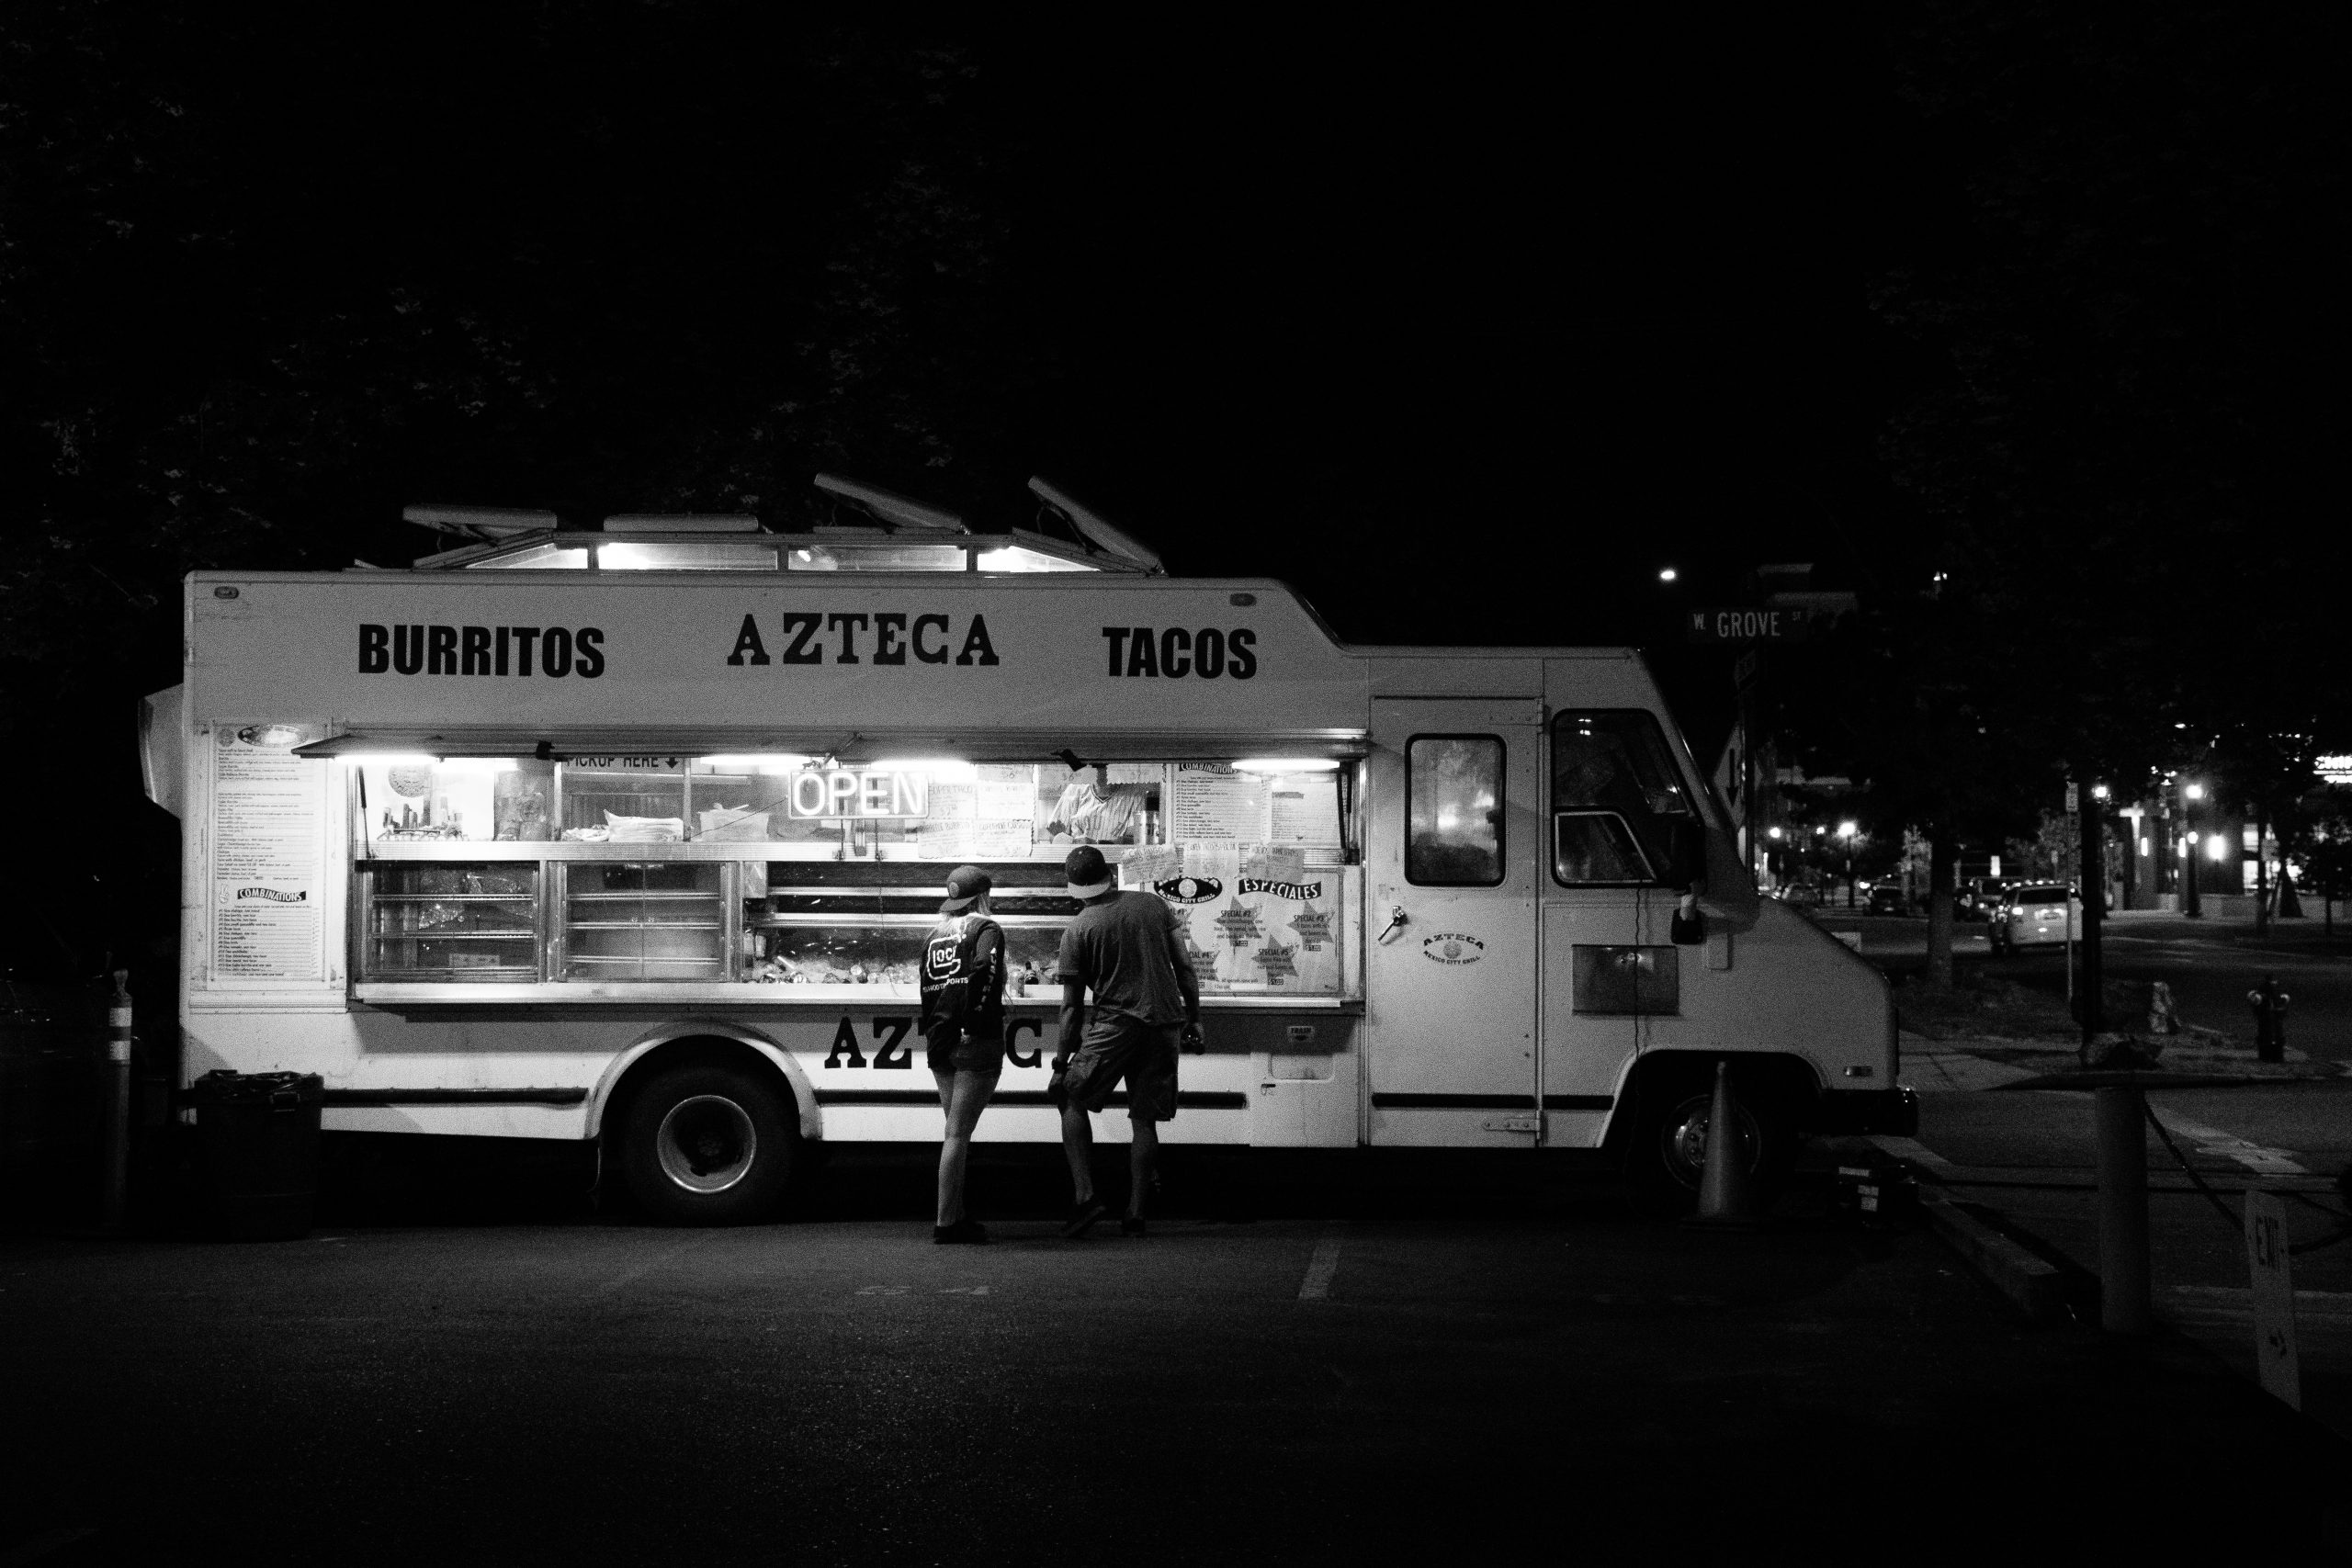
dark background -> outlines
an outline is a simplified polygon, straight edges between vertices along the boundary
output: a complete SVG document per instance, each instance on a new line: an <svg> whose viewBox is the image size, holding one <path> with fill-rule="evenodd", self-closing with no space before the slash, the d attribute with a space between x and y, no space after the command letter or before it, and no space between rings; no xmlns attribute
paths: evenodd
<svg viewBox="0 0 2352 1568"><path fill-rule="evenodd" d="M2212 567L2182 553L2163 583L2080 586L2118 529L2173 527L2127 505L2069 536L2085 486L2017 475L1997 410L2096 406L2023 370L1990 389L1970 377L2005 344L2091 320L2090 366L2125 401L2091 417L2185 451L2131 389L2279 384L2264 360L2229 368L2101 347L2189 342L2248 295L2293 303L2255 314L2266 340L2310 342L2329 260L2302 213L2337 213L2325 123L2339 42L2290 18L2225 37L2227 12L2168 4L2120 28L2021 6L1915 5L1871 23L1696 13L1375 24L1349 19L980 17L933 29L781 19L765 7L618 3L338 11L84 3L12 7L0 54L0 459L10 558L0 574L0 704L69 775L31 815L73 829L19 851L53 897L11 916L10 952L154 951L175 896L170 824L136 795L131 700L178 679L178 577L187 570L399 564L444 542L397 519L413 501L551 508L577 526L618 511L747 509L787 531L822 519L808 476L831 468L959 509L981 528L1032 521L1027 476L1047 476L1158 548L1179 574L1268 574L1291 581L1351 641L1644 645L1707 759L1730 724L1729 652L1682 644L1678 608L1747 600L1758 563L1811 560L1900 634L1933 569L1975 570L1984 590L1927 651L1881 639L1893 684L1823 675L1831 753L1883 732L1914 670L2010 694L2038 655L1981 661L1985 621L2031 632L2048 559L2068 563L2059 586L2167 626ZM1898 757L1823 759L1885 783L1894 826L1944 808L1898 783L1951 772L1932 727ZM2046 773L2071 730L1970 716L1961 730ZM2335 397L2299 400L2295 464L2325 474ZM2328 493L2238 453L2275 518ZM2220 417L2196 394L2165 418L2201 431L2262 412L2242 400ZM1971 525L2046 550L1970 555Z"/></svg>

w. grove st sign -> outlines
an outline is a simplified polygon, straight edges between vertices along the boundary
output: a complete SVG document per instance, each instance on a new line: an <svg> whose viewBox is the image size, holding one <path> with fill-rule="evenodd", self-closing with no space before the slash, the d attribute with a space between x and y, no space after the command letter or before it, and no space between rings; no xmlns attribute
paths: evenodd
<svg viewBox="0 0 2352 1568"><path fill-rule="evenodd" d="M1758 641L1792 641L1807 639L1826 630L1834 616L1815 610L1802 608L1713 607L1688 611L1687 636L1691 642Z"/></svg>

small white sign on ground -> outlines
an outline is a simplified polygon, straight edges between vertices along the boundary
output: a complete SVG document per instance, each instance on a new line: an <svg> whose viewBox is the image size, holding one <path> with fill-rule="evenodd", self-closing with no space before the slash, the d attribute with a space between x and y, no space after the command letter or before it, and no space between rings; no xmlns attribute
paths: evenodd
<svg viewBox="0 0 2352 1568"><path fill-rule="evenodd" d="M2262 1388L2293 1408L2300 1409L2300 1372L2294 1325L2294 1302L2284 1203L2276 1194L2249 1190L2245 1195L2245 1235L2251 1282L2250 1303L2258 1376Z"/></svg>

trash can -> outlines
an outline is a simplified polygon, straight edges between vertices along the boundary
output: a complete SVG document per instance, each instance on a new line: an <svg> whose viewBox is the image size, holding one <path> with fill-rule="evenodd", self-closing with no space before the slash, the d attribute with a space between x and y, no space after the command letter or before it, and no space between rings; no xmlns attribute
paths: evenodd
<svg viewBox="0 0 2352 1568"><path fill-rule="evenodd" d="M239 1074L224 1069L205 1074L192 1086L188 1099L197 1110L204 1228L216 1238L234 1240L297 1239L311 1230L317 1198L322 1084L321 1076L290 1073Z"/></svg>

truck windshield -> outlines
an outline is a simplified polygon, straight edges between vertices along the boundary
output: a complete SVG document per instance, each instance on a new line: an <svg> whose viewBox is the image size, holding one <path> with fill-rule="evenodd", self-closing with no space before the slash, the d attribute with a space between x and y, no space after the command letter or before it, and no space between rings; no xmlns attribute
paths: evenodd
<svg viewBox="0 0 2352 1568"><path fill-rule="evenodd" d="M1662 879L1670 862L1671 837L1677 822L1695 826L1700 818L1654 715L1637 711L1593 712L1561 713L1552 727L1556 880L1569 886L1642 884Z"/></svg>

